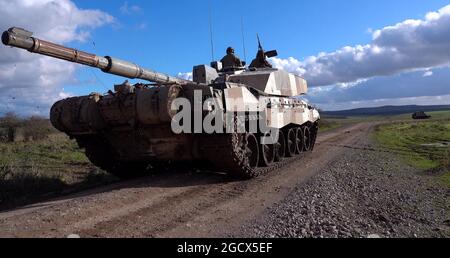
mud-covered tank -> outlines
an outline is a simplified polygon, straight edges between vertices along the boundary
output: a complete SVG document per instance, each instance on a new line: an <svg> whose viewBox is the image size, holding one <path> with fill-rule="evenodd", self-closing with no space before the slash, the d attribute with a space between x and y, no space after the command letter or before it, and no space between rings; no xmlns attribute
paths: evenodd
<svg viewBox="0 0 450 258"><path fill-rule="evenodd" d="M114 90L104 94L94 93L88 96L72 97L59 101L52 106L50 113L50 119L55 128L75 139L93 164L111 173L121 177L127 177L162 164L180 161L197 161L214 166L219 170L242 178L253 178L268 170L278 167L287 160L294 159L302 153L312 151L315 144L320 116L317 110L297 97L307 93L307 82L302 78L284 71L258 64L267 64L266 57L276 55L276 51L264 52L261 47L256 58L250 68L238 67L223 69L221 62L213 62L211 66L201 65L193 67L192 81L170 76L141 67L133 63L107 56L103 57L58 45L33 37L31 32L18 28L11 28L2 34L3 44L24 49L36 53L101 69L103 72L117 75L131 79L141 79L150 82L131 85L128 81L114 86Z"/></svg>

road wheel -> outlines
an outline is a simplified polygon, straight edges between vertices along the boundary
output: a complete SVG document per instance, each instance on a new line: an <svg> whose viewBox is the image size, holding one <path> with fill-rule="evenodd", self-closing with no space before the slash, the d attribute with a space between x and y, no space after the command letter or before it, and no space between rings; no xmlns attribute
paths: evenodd
<svg viewBox="0 0 450 258"><path fill-rule="evenodd" d="M309 127L310 126L304 126L303 129L303 151L305 151L307 152L311 150L311 146L312 138L311 131Z"/></svg>
<svg viewBox="0 0 450 258"><path fill-rule="evenodd" d="M301 127L297 127L299 128L296 128L296 154L299 154L303 152L304 150L304 131Z"/></svg>
<svg viewBox="0 0 450 258"><path fill-rule="evenodd" d="M278 130L278 140L276 144L275 145L275 162L278 162L285 158L286 154L286 139L284 134L282 130Z"/></svg>
<svg viewBox="0 0 450 258"><path fill-rule="evenodd" d="M276 153L275 152L275 144L264 144L266 143L261 142L259 147L260 151L259 165L262 167L269 167L274 161ZM263 136L261 139L261 141L263 140ZM267 136L267 135L268 134L264 135Z"/></svg>
<svg viewBox="0 0 450 258"><path fill-rule="evenodd" d="M313 151L316 143L318 133L319 129L317 121L312 127L311 130L312 139L311 140L311 145L310 150Z"/></svg>
<svg viewBox="0 0 450 258"><path fill-rule="evenodd" d="M260 175L261 170L258 166L259 162L259 143L257 139L253 134L241 133L230 133L228 134L222 134L206 135L202 137L202 154L210 164L214 166L219 171L224 172L235 178L242 179L249 179L254 178Z"/></svg>
<svg viewBox="0 0 450 258"><path fill-rule="evenodd" d="M292 128L288 130L288 131L286 139L286 156L290 157L294 157L296 154L296 129L294 128Z"/></svg>
<svg viewBox="0 0 450 258"><path fill-rule="evenodd" d="M246 135L246 138L244 144L244 148L245 156L247 157L249 166L252 169L256 169L254 168L258 167L260 154L259 144L258 140L254 134L250 133Z"/></svg>

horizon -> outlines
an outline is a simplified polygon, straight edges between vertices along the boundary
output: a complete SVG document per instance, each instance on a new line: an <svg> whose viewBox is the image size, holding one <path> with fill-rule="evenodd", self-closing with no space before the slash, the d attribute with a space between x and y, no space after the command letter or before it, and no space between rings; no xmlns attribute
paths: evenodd
<svg viewBox="0 0 450 258"><path fill-rule="evenodd" d="M390 108L388 107L395 108L409 107L428 108L437 108L440 110L434 110L432 109L425 112L429 112L440 111L442 110L439 108L445 107L445 109L441 109L444 110L450 110L450 104L438 105L415 105L411 104L413 105L389 105L370 107L365 107L348 109L338 110L322 110L320 111L324 113L345 112L354 111L364 109L371 109ZM13 111L7 111L9 112L1 113L0 118L2 118L8 115L12 115L18 118L22 119L26 119L34 117L41 118L49 119L49 117L44 115L34 114L22 114L16 113ZM411 112L406 112L401 114L407 114ZM423 111L421 110L416 110L419 111Z"/></svg>
<svg viewBox="0 0 450 258"><path fill-rule="evenodd" d="M209 63L211 56L208 10L211 9L215 60L220 59L228 45L234 46L238 55L244 60L242 32L244 36L247 64L256 51L256 32L260 35L264 49L278 49L280 56L269 60L276 67L305 77L310 85L309 94L303 97L311 104L328 111L334 111L387 106L450 104L450 5L445 1L377 1L361 3L355 0L340 3L324 0L313 3L304 3L296 1L281 1L275 5L267 1L241 3L238 11L233 10L234 3L222 1L177 2L129 1L114 0L107 3L100 1L68 0L18 1L12 2L0 0L0 29L4 30L13 26L19 26L34 32L37 37L96 54L113 56L134 62L148 68L176 76L188 76L193 65ZM125 78L104 74L94 69L28 53L0 45L0 113L11 111L27 115L48 115L50 106L57 100L71 96L86 95L92 92L106 92L116 84L123 82ZM263 13L268 19L261 19Z"/></svg>

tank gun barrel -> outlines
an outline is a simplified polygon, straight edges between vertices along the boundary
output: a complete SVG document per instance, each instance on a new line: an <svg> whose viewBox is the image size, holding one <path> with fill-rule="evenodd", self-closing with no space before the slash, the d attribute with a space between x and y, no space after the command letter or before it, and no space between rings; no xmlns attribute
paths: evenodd
<svg viewBox="0 0 450 258"><path fill-rule="evenodd" d="M57 44L32 37L32 32L30 32L20 28L13 27L2 33L2 41L4 45L20 48L27 50L30 52L48 56L76 63L101 69L103 72L120 76L132 79L140 79L162 84L185 84L191 82L189 81L143 68L133 63L108 56L103 57L93 54L62 46Z"/></svg>

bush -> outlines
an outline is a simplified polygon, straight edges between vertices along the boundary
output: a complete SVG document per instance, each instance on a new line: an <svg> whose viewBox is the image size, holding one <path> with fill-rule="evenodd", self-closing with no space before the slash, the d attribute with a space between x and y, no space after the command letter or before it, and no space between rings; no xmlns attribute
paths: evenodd
<svg viewBox="0 0 450 258"><path fill-rule="evenodd" d="M25 140L28 141L32 141L41 140L47 138L49 135L57 132L52 126L49 120L41 117L35 116L28 118L24 119L20 118L12 112L8 112L2 117L0 117L0 142L10 142L21 141Z"/></svg>
<svg viewBox="0 0 450 258"><path fill-rule="evenodd" d="M11 112L6 112L3 117L0 117L0 126L3 127L16 127L20 125L21 121L21 120L15 113Z"/></svg>
<svg viewBox="0 0 450 258"><path fill-rule="evenodd" d="M56 131L51 125L48 120L43 118L37 117L32 117L27 119L23 121L23 126L24 132L23 130L24 138L27 140L41 140L47 138L50 134L55 133L56 133Z"/></svg>

